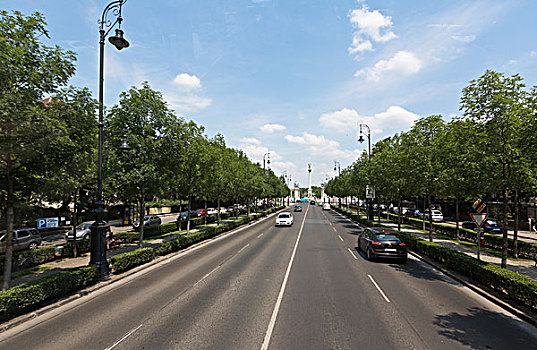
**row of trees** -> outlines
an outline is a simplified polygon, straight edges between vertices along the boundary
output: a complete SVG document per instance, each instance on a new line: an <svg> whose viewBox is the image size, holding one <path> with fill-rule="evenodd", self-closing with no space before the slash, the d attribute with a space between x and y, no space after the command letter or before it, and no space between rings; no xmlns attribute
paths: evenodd
<svg viewBox="0 0 537 350"><path fill-rule="evenodd" d="M502 267L506 267L508 248L507 226L509 218L514 218L515 225L514 238L514 255L517 256L517 241L520 200L537 197L537 125L536 121L537 103L537 88L526 89L522 78L518 75L509 76L493 71L486 71L479 79L472 81L463 89L460 105L463 115L446 122L442 116L434 115L417 120L410 130L378 141L373 148L370 161L365 153L354 163L342 171L340 176L327 183L327 194L338 196L355 196L364 199L366 185L373 185L380 203L397 202L399 207L403 198L424 198L430 208L432 197L449 199L455 202L457 223L459 220L459 203L473 201L478 197L493 196L501 198L503 207L497 218L503 222L503 240ZM511 201L514 206L507 205Z"/></svg>
<svg viewBox="0 0 537 350"><path fill-rule="evenodd" d="M14 223L20 221L19 211L42 202L70 204L77 201L77 195L83 189L91 193L96 186L96 161L98 128L96 114L97 103L87 88L65 87L75 72L76 55L57 46L49 47L40 42L40 37L48 37L44 17L37 12L27 17L18 12L10 13L0 11L0 103L3 107L0 111L0 225L6 227L8 248L5 256L4 289L9 285L12 255L11 242ZM108 201L130 203L137 200L141 212L145 214L145 201L158 198L213 201L219 206L221 202L248 203L255 198L282 197L289 193L284 179L250 161L242 151L227 147L221 134L208 138L202 126L177 116L158 92L145 81L139 88L135 87L121 94L119 103L108 110L105 123L106 135L103 172L105 197ZM128 154L120 153L119 148L124 132L132 149ZM140 243L144 240L140 229Z"/></svg>

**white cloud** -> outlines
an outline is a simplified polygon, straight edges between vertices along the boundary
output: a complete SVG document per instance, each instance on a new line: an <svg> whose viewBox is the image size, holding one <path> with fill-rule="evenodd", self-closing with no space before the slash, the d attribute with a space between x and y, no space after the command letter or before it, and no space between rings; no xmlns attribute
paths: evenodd
<svg viewBox="0 0 537 350"><path fill-rule="evenodd" d="M331 129L341 133L346 133L351 129L358 130L358 124L363 123L367 124L371 129L372 134L381 134L388 130L397 130L406 129L413 125L414 121L420 118L418 115L406 110L399 106L390 106L386 111L378 113L373 116L364 116L359 114L356 110L345 108L341 110L322 114L319 118L320 125L325 129Z"/></svg>
<svg viewBox="0 0 537 350"><path fill-rule="evenodd" d="M347 131L349 127L355 127L359 119L359 114L353 109L349 109L345 108L336 112L323 113L319 118L320 125L324 128L334 129L343 132Z"/></svg>
<svg viewBox="0 0 537 350"><path fill-rule="evenodd" d="M182 112L188 112L201 110L206 108L212 103L212 99L191 94L183 95L172 94L168 94L164 96L166 101L170 104L171 107L177 111Z"/></svg>
<svg viewBox="0 0 537 350"><path fill-rule="evenodd" d="M469 43L475 40L477 36L473 35L453 35L450 37L454 40L465 43Z"/></svg>
<svg viewBox="0 0 537 350"><path fill-rule="evenodd" d="M321 135L319 136L305 132L300 136L286 135L285 138L288 142L295 143L306 145L325 146L337 147L339 146L339 142L332 140L330 140Z"/></svg>
<svg viewBox="0 0 537 350"><path fill-rule="evenodd" d="M265 124L259 128L263 133L272 134L275 132L279 131L283 131L287 129L286 128L284 125L278 124Z"/></svg>
<svg viewBox="0 0 537 350"><path fill-rule="evenodd" d="M336 159L352 160L356 159L360 152L359 150L344 150L339 148L340 145L338 141L331 140L321 135L316 135L305 132L300 136L286 135L285 138L288 142L295 143L307 146L306 150L318 156L329 157Z"/></svg>
<svg viewBox="0 0 537 350"><path fill-rule="evenodd" d="M240 142L244 144L254 144L258 145L261 144L261 141L255 138L244 137L240 139Z"/></svg>
<svg viewBox="0 0 537 350"><path fill-rule="evenodd" d="M373 49L370 39L376 42L387 42L397 37L392 30L393 23L390 16L385 16L377 10L371 11L367 5L363 5L361 9L354 9L349 12L349 19L353 27L357 29L353 34L353 40L348 50L352 54L364 51L372 51Z"/></svg>
<svg viewBox="0 0 537 350"><path fill-rule="evenodd" d="M390 74L390 78L396 75L402 75L404 76L414 74L421 70L423 63L414 53L407 51L400 51L391 58L387 60L379 60L373 67L362 69L356 72L355 76L358 77L364 76L366 80L376 82L386 77L387 74Z"/></svg>
<svg viewBox="0 0 537 350"><path fill-rule="evenodd" d="M196 89L200 89L201 87L201 82L199 78L195 75L190 75L186 73L182 73L180 74L179 74L174 78L173 83L179 86L186 91L190 91Z"/></svg>

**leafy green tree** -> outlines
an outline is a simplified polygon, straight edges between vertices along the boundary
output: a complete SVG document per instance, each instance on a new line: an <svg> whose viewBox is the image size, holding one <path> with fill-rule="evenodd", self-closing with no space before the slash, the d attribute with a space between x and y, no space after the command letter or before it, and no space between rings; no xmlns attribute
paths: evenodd
<svg viewBox="0 0 537 350"><path fill-rule="evenodd" d="M523 79L517 74L507 78L501 73L488 70L479 79L471 81L469 85L463 89L460 108L464 112L464 116L476 122L478 134L477 142L483 151L482 157L487 163L488 178L490 186L501 193L503 204L501 218L503 222L503 245L501 266L506 269L508 252L508 201L511 193L517 189L516 181L520 179L517 173L522 173L527 166L526 161L523 157L520 146L521 141L519 130L523 127L522 118L526 112L525 103L528 99L524 87Z"/></svg>
<svg viewBox="0 0 537 350"><path fill-rule="evenodd" d="M119 104L113 107L107 117L110 142L106 145L105 150L109 159L104 162L107 175L105 178L109 196L113 193L122 193L123 198L137 198L140 210L139 215L140 246L143 247L144 227L144 217L146 213L145 203L148 197L155 196L162 192L161 170L163 150L167 147L165 135L168 127L176 118L163 99L161 93L151 89L148 83L144 82L140 88L133 87L126 92L121 93ZM132 148L127 156L120 154L119 144L124 140L119 136L128 131L128 143Z"/></svg>
<svg viewBox="0 0 537 350"><path fill-rule="evenodd" d="M14 215L14 208L31 191L27 184L32 184L32 179L39 178L43 169L38 165L37 150L47 147L49 141L55 137L59 121L50 118L49 114L43 112L44 107L39 101L47 94L51 94L57 91L58 87L66 84L75 71L75 54L69 51L65 51L58 47L49 47L40 42L40 36L49 37L44 17L39 12L26 17L19 12L9 13L5 11L0 11L0 93L0 102L3 106L0 115L0 170L4 181L0 181L2 210L5 214L7 230L3 290L8 289L11 278L12 243Z"/></svg>

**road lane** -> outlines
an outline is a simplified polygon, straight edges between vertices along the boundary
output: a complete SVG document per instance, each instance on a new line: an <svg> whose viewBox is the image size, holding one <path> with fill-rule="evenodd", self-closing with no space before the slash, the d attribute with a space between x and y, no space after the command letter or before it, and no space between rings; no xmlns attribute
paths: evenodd
<svg viewBox="0 0 537 350"><path fill-rule="evenodd" d="M210 310L217 310L221 313L233 305L243 305L241 299L226 300L218 305L210 302L218 299L223 295L235 295L229 291L242 291L245 285L249 285L250 296L243 299L252 301L250 308L269 315L274 302L262 298L276 298L278 285L283 277L282 266L287 263L297 231L296 226L289 228L274 228L274 217L171 261L120 286L112 288L105 293L91 295L77 306L16 335L22 327L0 334L0 348L50 349L67 348L102 349L110 346L140 324L144 325L123 342L139 335L147 337L148 344L155 344L168 338L163 336L163 330L170 332L169 337L180 336L184 339L190 339L189 334L200 334L210 318L203 315ZM146 333L159 318L170 322L155 325L155 332ZM262 342L265 323L259 327L258 345ZM256 301L257 294L267 306L264 310ZM235 325L243 316L237 316L229 325ZM206 288L216 277L218 282L211 288ZM221 267L198 283L217 266ZM220 334L214 330L206 330L211 334ZM179 310L181 314L175 315L173 309ZM170 327L171 320L178 328ZM246 269L245 274L240 274L241 269ZM206 341L206 336L199 341ZM121 348L122 343L115 348Z"/></svg>
<svg viewBox="0 0 537 350"><path fill-rule="evenodd" d="M386 294L397 311L431 348L470 348L516 349L537 347L537 329L467 288L423 262L411 256L407 264L403 265L383 261L371 262L366 260L364 254L360 253L358 262L372 275ZM334 212L325 215L334 225L348 228L347 235L343 235L348 247L356 246L356 225Z"/></svg>

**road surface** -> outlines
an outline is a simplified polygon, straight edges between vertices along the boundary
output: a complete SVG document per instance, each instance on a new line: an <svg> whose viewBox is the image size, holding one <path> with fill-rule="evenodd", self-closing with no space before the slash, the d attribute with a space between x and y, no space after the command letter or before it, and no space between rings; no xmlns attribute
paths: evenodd
<svg viewBox="0 0 537 350"><path fill-rule="evenodd" d="M274 228L274 217L171 258L0 334L0 349L7 349L535 349L537 345L537 330L412 256L406 265L368 261L355 249L358 227L333 211L323 211L318 207L305 204L303 213L294 213L295 219L293 227Z"/></svg>

